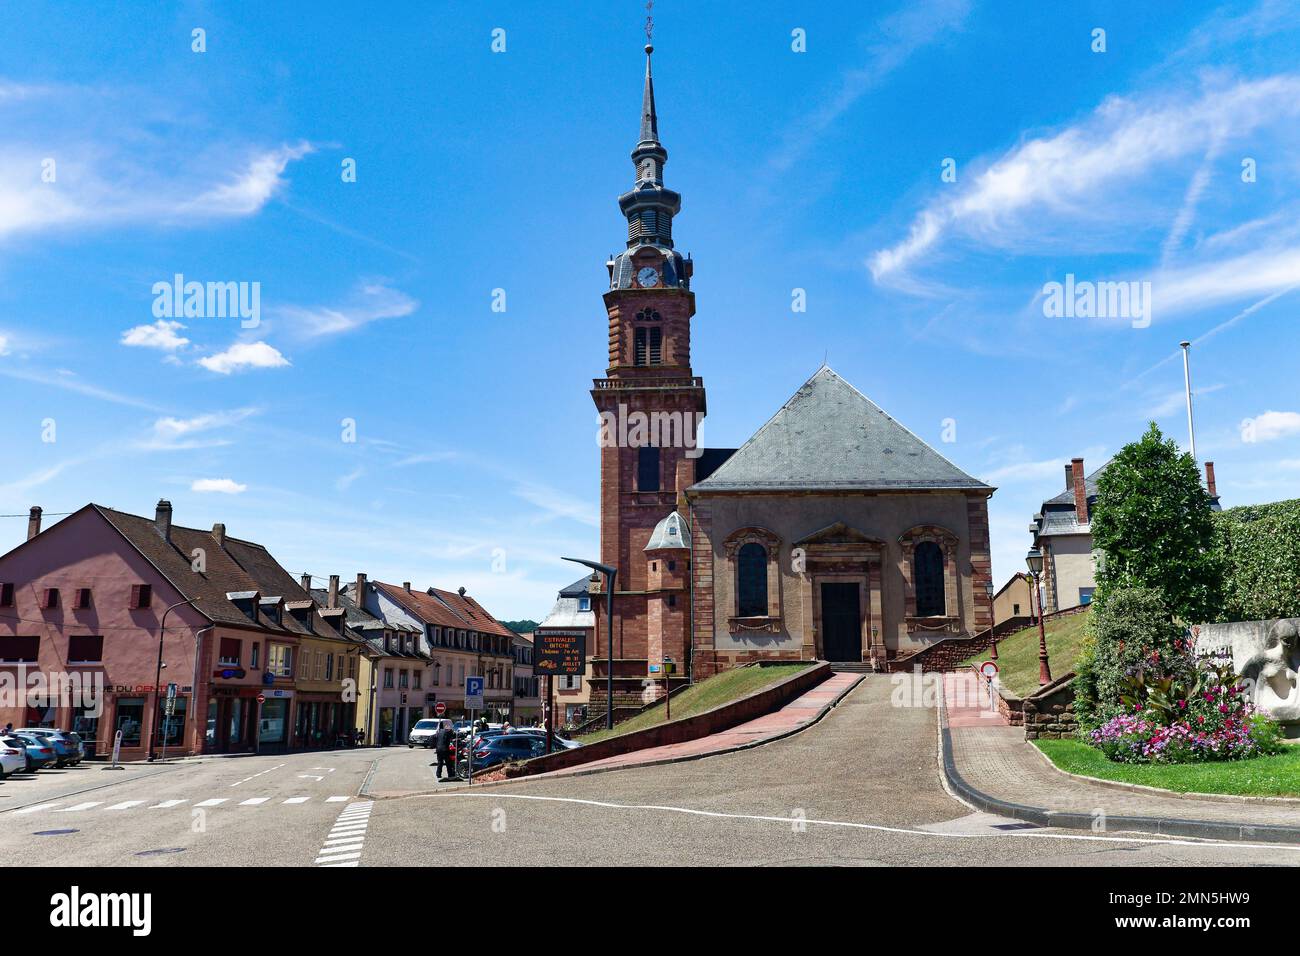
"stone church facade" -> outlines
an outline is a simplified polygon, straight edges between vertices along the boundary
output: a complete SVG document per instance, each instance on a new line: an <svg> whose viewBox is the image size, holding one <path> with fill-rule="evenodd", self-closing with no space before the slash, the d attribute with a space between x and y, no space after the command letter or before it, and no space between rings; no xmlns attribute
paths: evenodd
<svg viewBox="0 0 1300 956"><path fill-rule="evenodd" d="M589 655L593 706L603 700L612 639L616 703L644 701L650 667L671 659L676 681L705 677L729 667L760 660L832 660L884 669L943 638L973 636L993 625L987 503L993 489L954 466L825 365L740 449L702 449L694 440L706 410L704 382L691 367L690 336L696 301L690 287L694 264L674 248L672 226L682 198L663 184L667 152L659 139L648 45L640 138L632 153L636 182L618 201L629 226L625 250L607 261L608 367L590 391L601 420L601 561L617 568L612 635L606 625L607 596L593 580L591 594L597 625Z"/></svg>

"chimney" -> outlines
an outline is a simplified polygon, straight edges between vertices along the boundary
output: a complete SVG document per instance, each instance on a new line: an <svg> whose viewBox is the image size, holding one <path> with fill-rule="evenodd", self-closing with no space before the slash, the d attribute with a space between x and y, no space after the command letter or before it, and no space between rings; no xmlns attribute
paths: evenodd
<svg viewBox="0 0 1300 956"><path fill-rule="evenodd" d="M155 523L164 539L170 542L170 535L172 519L172 506L170 502L165 499L160 499L157 504L156 511Z"/></svg>
<svg viewBox="0 0 1300 956"><path fill-rule="evenodd" d="M367 575L359 572L356 576L356 592L354 596L354 600L358 607L365 607Z"/></svg>
<svg viewBox="0 0 1300 956"><path fill-rule="evenodd" d="M29 513L29 519L27 535L27 540L31 540L39 534L41 530L42 510L41 506L31 506Z"/></svg>
<svg viewBox="0 0 1300 956"><path fill-rule="evenodd" d="M226 530L224 523L214 523L211 534L219 548L224 548L224 542Z"/></svg>
<svg viewBox="0 0 1300 956"><path fill-rule="evenodd" d="M407 581L403 583L403 587L405 591L410 592L411 590L411 582Z"/></svg>
<svg viewBox="0 0 1300 956"><path fill-rule="evenodd" d="M310 596L311 586L311 574L305 571L300 578L300 584L303 590Z"/></svg>
<svg viewBox="0 0 1300 956"><path fill-rule="evenodd" d="M1072 462L1073 470L1073 486L1076 509L1076 520L1079 525L1088 525L1089 517L1083 458L1073 458Z"/></svg>
<svg viewBox="0 0 1300 956"><path fill-rule="evenodd" d="M1208 493L1212 497L1217 497L1216 483L1214 465L1212 461L1205 462L1206 481ZM33 509L33 512L38 512L40 509ZM35 520L39 523L39 514Z"/></svg>
<svg viewBox="0 0 1300 956"><path fill-rule="evenodd" d="M327 608L335 608L339 607L339 587L340 577L336 573L329 576L329 585L327 603Z"/></svg>
<svg viewBox="0 0 1300 956"><path fill-rule="evenodd" d="M458 594L463 598L466 593L466 588L462 586L458 588Z"/></svg>
<svg viewBox="0 0 1300 956"><path fill-rule="evenodd" d="M1066 463L1064 467L1065 473L1065 487L1067 491L1073 488L1073 467L1072 463Z"/></svg>

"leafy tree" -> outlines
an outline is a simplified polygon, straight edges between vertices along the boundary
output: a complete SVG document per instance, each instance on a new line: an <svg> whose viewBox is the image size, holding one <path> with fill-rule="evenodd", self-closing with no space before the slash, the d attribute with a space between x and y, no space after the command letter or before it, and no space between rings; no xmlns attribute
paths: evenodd
<svg viewBox="0 0 1300 956"><path fill-rule="evenodd" d="M1180 452L1174 441L1164 437L1154 422L1140 440L1123 446L1098 478L1098 494L1090 521L1094 545L1105 554L1098 572L1098 601L1103 604L1117 588L1135 587L1156 589L1163 594L1166 606L1175 617L1189 624L1217 620L1222 606L1222 565L1212 518L1212 500L1201 484L1198 469L1190 454Z"/></svg>
<svg viewBox="0 0 1300 956"><path fill-rule="evenodd" d="M1216 515L1214 520L1219 533L1225 568L1224 601L1224 619L1232 621L1300 617L1300 498L1268 504L1237 507Z"/></svg>
<svg viewBox="0 0 1300 956"><path fill-rule="evenodd" d="M1183 629L1174 622L1161 591L1150 588L1117 588L1110 593L1105 602L1095 602L1089 623L1089 634L1075 668L1075 710L1082 732L1094 729L1127 709L1122 698L1132 692L1127 679L1141 673L1147 684L1168 678L1186 683L1194 677L1195 661Z"/></svg>
<svg viewBox="0 0 1300 956"><path fill-rule="evenodd" d="M538 622L528 619L524 619L513 621L501 621L504 626L518 634L524 634L533 632L539 626Z"/></svg>

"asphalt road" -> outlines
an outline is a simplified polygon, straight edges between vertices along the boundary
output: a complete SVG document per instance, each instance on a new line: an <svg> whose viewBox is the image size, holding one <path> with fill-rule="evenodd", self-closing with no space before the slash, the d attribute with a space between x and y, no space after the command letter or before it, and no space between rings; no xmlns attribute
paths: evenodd
<svg viewBox="0 0 1300 956"><path fill-rule="evenodd" d="M0 861L7 865L397 865L957 865L1142 866L1300 865L1300 848L1040 829L972 811L946 793L937 774L934 711L889 706L889 680L868 678L821 722L803 733L747 751L672 765L470 789L452 784L436 794L370 801L357 796L376 760L390 779L406 774L420 787L435 788L428 766L431 754L404 748L193 761L165 767L111 771L88 767L0 784Z"/></svg>

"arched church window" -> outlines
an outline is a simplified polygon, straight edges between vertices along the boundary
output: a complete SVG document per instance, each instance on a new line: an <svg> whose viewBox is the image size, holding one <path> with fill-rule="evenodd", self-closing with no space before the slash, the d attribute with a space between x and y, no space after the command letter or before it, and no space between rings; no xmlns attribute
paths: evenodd
<svg viewBox="0 0 1300 956"><path fill-rule="evenodd" d="M636 328L634 331L634 365L639 366L643 366L647 364L647 330L644 328Z"/></svg>
<svg viewBox="0 0 1300 956"><path fill-rule="evenodd" d="M922 617L943 616L946 612L944 572L944 557L939 545L931 541L924 541L916 546L914 554L916 609L917 615Z"/></svg>
<svg viewBox="0 0 1300 956"><path fill-rule="evenodd" d="M658 365L662 364L662 329L658 327L651 327L649 330L649 365Z"/></svg>
<svg viewBox="0 0 1300 956"><path fill-rule="evenodd" d="M742 617L753 617L768 616L768 587L767 582L768 558L766 549L760 544L751 542L742 546L737 553L737 614Z"/></svg>

